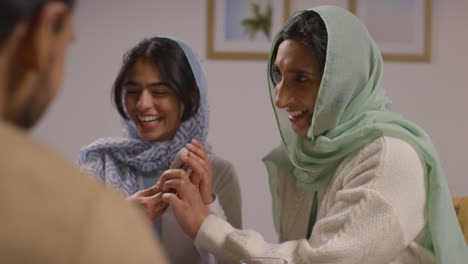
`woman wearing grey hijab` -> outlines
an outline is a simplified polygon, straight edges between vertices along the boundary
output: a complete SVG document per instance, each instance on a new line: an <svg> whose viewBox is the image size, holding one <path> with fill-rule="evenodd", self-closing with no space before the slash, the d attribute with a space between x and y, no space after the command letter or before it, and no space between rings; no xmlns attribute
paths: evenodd
<svg viewBox="0 0 468 264"><path fill-rule="evenodd" d="M113 93L113 101L122 119L124 130L124 137L101 138L81 150L79 163L82 169L111 188L120 192L143 209L149 220L154 223L154 228L167 252L171 263L216 263L216 259L205 251L198 250L193 243L182 231L174 218L172 211L161 198L164 186L155 185L159 178L167 170L180 148L185 147L189 150L189 155L182 158L182 162L192 170L191 180L197 185L204 204L208 206L210 213L215 214L239 228L241 227L241 205L239 185L233 166L227 161L215 155L206 141L208 126L207 84L204 73L198 60L189 47L182 41L166 37L154 37L140 42L125 55L122 67L114 82Z"/></svg>

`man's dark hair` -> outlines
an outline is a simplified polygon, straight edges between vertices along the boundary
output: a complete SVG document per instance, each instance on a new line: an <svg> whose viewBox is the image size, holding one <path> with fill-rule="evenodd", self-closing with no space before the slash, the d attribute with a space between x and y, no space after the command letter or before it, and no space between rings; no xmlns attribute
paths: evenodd
<svg viewBox="0 0 468 264"><path fill-rule="evenodd" d="M185 121L195 113L199 106L199 98L200 96L197 84L190 65L184 52L177 42L167 38L159 37L153 37L155 38L145 39L139 43L124 55L123 64L114 82L112 90L112 96L113 102L122 118L129 119L125 111L122 99L124 88L124 84L128 71L132 69L133 65L140 60L151 63L157 67L166 80L170 89L172 89L184 107L184 111L182 115L181 121Z"/></svg>
<svg viewBox="0 0 468 264"><path fill-rule="evenodd" d="M71 8L74 6L75 0L0 0L0 45L8 37L12 30L15 25L20 22L24 22L33 21L37 16L40 12L41 8L48 2L54 1L58 2L62 2Z"/></svg>
<svg viewBox="0 0 468 264"><path fill-rule="evenodd" d="M308 47L309 47L314 56L318 59L320 67L323 73L326 60L328 37L326 26L319 14L311 10L303 12L291 19L285 27L279 33L277 42L275 43L272 61L275 61L279 45L285 40L290 39L300 41Z"/></svg>

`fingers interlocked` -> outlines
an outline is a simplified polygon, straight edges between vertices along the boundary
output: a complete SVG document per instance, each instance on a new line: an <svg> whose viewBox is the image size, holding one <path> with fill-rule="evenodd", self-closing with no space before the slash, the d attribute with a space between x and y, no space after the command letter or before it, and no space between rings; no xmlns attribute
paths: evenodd
<svg viewBox="0 0 468 264"><path fill-rule="evenodd" d="M176 169L172 170L168 170L162 174L159 180L161 184L162 189L162 193L175 193L182 198L186 192L188 185L193 185L185 171L180 169Z"/></svg>

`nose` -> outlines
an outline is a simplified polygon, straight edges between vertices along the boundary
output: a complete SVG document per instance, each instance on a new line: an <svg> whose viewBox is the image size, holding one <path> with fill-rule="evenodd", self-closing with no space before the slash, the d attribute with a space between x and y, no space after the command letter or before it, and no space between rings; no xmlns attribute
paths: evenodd
<svg viewBox="0 0 468 264"><path fill-rule="evenodd" d="M153 103L153 97L151 93L146 89L144 89L141 93L136 106L139 111L144 111L147 109L152 107Z"/></svg>
<svg viewBox="0 0 468 264"><path fill-rule="evenodd" d="M279 108L284 108L288 106L294 99L294 97L289 88L284 84L284 80L280 80L282 81L277 83L275 89L276 93L275 100L275 106Z"/></svg>

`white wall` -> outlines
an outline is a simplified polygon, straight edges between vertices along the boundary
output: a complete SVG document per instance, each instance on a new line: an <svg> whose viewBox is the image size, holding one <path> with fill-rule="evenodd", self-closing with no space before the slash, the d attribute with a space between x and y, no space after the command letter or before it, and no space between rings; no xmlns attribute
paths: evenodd
<svg viewBox="0 0 468 264"><path fill-rule="evenodd" d="M206 0L142 0L130 2L125 0L81 0L76 11L76 42L71 49L63 92L55 102L47 115L34 132L35 136L49 144L71 160L75 160L81 147L99 137L119 135L121 131L116 113L110 103L110 86L120 65L123 52L144 37L162 34L175 36L187 42L203 58L209 83L210 121L209 140L218 154L234 163L240 179L243 199L244 226L259 231L270 241L276 240L271 218L270 202L266 172L259 159L280 142L267 93L266 66L265 61L222 61L206 60ZM468 148L468 86L468 70L466 66L468 59L468 32L467 1L448 0L442 1L433 0L432 63L386 63L384 84L394 102L394 108L418 123L429 132L439 150L453 194L468 194L468 175L463 168L468 162L468 156L465 152ZM307 6L307 1L303 0L294 6Z"/></svg>

